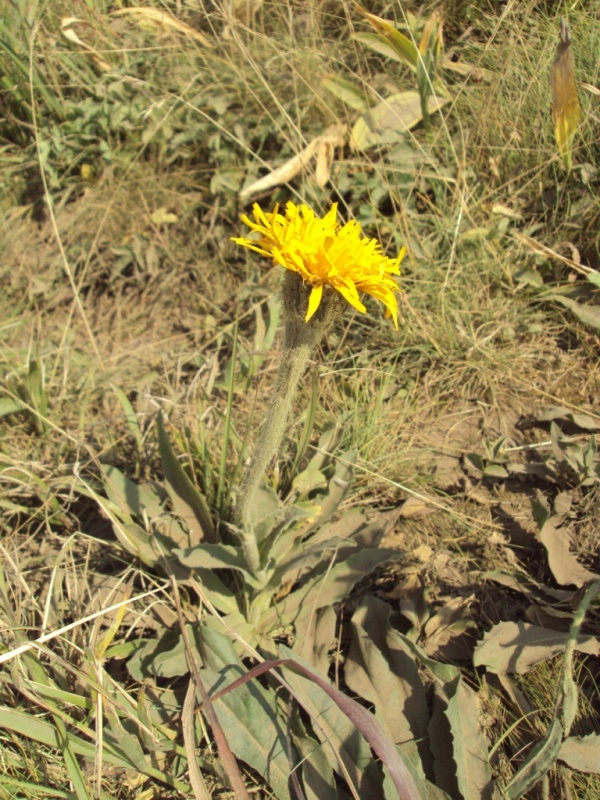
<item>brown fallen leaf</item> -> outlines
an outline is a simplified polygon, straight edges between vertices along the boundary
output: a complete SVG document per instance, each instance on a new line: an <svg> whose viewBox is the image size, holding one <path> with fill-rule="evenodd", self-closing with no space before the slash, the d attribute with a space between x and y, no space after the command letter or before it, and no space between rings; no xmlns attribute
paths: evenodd
<svg viewBox="0 0 600 800"><path fill-rule="evenodd" d="M474 642L472 631L475 626L470 613L470 608L475 601L475 594L466 598L458 597L445 600L444 605L431 617L426 622L422 633L423 647L426 653L432 657L448 661L461 660L470 660Z"/></svg>
<svg viewBox="0 0 600 800"><path fill-rule="evenodd" d="M586 773L600 774L600 734L591 734L584 737L569 737L563 742L558 758L563 761L572 769Z"/></svg>
<svg viewBox="0 0 600 800"><path fill-rule="evenodd" d="M427 516L434 513L439 510L439 501L433 498L430 503L426 497L420 497L414 496L406 499L402 504L400 508L400 517L407 518L413 518Z"/></svg>
<svg viewBox="0 0 600 800"><path fill-rule="evenodd" d="M571 540L568 529L562 527L565 517L561 515L553 515L547 519L540 531L540 539L548 554L548 564L557 583L563 586L573 585L579 588L600 576L588 570L580 564L575 555L570 549Z"/></svg>
<svg viewBox="0 0 600 800"><path fill-rule="evenodd" d="M412 555L416 558L422 563L426 563L429 562L433 555L433 549L428 545L423 543L415 548L412 552Z"/></svg>
<svg viewBox="0 0 600 800"><path fill-rule="evenodd" d="M513 673L524 674L537 664L550 659L564 652L569 640L569 633L557 631L527 623L507 621L499 623L484 635L483 639L476 648L473 659L474 666L485 666L489 671L497 673ZM600 655L600 642L596 637L580 635L575 641L575 650L596 656Z"/></svg>
<svg viewBox="0 0 600 800"><path fill-rule="evenodd" d="M347 127L337 123L332 125L322 134L314 138L301 152L289 159L278 168L241 190L238 196L241 204L245 204L252 196L289 182L303 172L316 156L315 178L317 183L322 188L329 180L336 148L344 147Z"/></svg>
<svg viewBox="0 0 600 800"><path fill-rule="evenodd" d="M211 41L203 34L180 20L165 10L142 6L133 6L112 11L110 16L130 18L141 27L163 34L177 33L193 39L203 46L209 48L215 47Z"/></svg>
<svg viewBox="0 0 600 800"><path fill-rule="evenodd" d="M533 238L525 235L517 231L513 231L512 234L515 239L525 245L533 251L550 259L554 259L571 267L581 274L586 275L593 270L581 264L580 261L576 260L579 254L574 254L576 259L571 259L562 255L553 249Z"/></svg>

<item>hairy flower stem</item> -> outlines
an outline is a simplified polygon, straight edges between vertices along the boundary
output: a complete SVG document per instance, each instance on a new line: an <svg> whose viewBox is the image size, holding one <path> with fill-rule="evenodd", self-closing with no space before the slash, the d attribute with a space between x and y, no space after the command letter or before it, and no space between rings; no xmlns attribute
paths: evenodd
<svg viewBox="0 0 600 800"><path fill-rule="evenodd" d="M310 356L340 312L344 304L335 292L327 292L317 314L307 324L304 320L308 291L297 274L289 273L286 277L283 294L286 313L285 342L278 373L267 416L258 432L253 454L244 474L236 509L237 522L241 535L241 545L249 568L255 575L260 569L260 557L252 521L256 495L266 470L279 449L298 384L306 369Z"/></svg>

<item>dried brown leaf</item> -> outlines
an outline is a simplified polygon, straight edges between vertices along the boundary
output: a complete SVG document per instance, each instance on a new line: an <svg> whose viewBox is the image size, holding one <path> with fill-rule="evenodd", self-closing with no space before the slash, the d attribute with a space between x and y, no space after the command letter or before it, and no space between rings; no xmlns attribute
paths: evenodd
<svg viewBox="0 0 600 800"><path fill-rule="evenodd" d="M507 621L499 623L487 632L475 651L473 660L474 666L484 666L492 672L500 673L504 672L524 674L537 664L550 659L564 652L570 635L566 632L556 631L527 623ZM581 652L598 656L600 652L600 642L596 637L580 635L575 642L575 649Z"/></svg>
<svg viewBox="0 0 600 800"><path fill-rule="evenodd" d="M346 132L346 125L336 123L332 125L322 134L314 138L301 152L289 159L278 168L243 189L239 194L240 203L245 204L254 195L264 192L284 183L288 183L304 171L315 156L316 162L315 176L317 184L322 188L328 182L336 148L344 147Z"/></svg>
<svg viewBox="0 0 600 800"><path fill-rule="evenodd" d="M562 761L566 763L571 769L586 773L600 774L600 734L591 734L584 737L569 737L562 744L558 757Z"/></svg>
<svg viewBox="0 0 600 800"><path fill-rule="evenodd" d="M400 516L406 518L415 518L429 515L439 510L439 501L433 498L430 503L426 497L418 497L410 497L405 500L400 508Z"/></svg>
<svg viewBox="0 0 600 800"><path fill-rule="evenodd" d="M458 597L447 600L437 613L430 617L425 624L422 635L424 639L423 646L428 655L450 661L470 659L473 646L473 639L469 634L469 629L473 628L474 624L471 618L470 609L475 599L475 595L466 598Z"/></svg>
<svg viewBox="0 0 600 800"><path fill-rule="evenodd" d="M376 715L394 742L400 745L421 779L426 779L422 766L432 765L432 757L426 745L428 711L426 694L413 653L406 646L389 624L390 607L381 600L370 596L365 599L352 618L352 642L344 670L346 681L351 689L375 706Z"/></svg>
<svg viewBox="0 0 600 800"><path fill-rule="evenodd" d="M561 527L564 520L563 515L553 515L547 519L540 532L540 538L547 552L549 566L558 584L563 585L573 585L579 588L600 576L584 568L570 549L570 537L568 529Z"/></svg>

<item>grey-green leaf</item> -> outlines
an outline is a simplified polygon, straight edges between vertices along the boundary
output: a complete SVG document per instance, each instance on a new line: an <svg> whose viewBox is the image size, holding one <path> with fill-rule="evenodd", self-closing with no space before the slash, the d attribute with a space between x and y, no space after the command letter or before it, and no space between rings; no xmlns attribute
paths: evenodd
<svg viewBox="0 0 600 800"><path fill-rule="evenodd" d="M554 765L560 753L563 734L563 730L559 721L555 719L542 740L533 747L526 760L505 789L505 795L508 800L520 800L531 789L535 786Z"/></svg>
<svg viewBox="0 0 600 800"><path fill-rule="evenodd" d="M244 580L256 588L263 588L263 583L255 579L249 571L241 550L231 545L217 544L203 544L188 548L175 548L172 553L177 557L180 563L190 569L232 569L242 572L244 576Z"/></svg>
<svg viewBox="0 0 600 800"><path fill-rule="evenodd" d="M264 688L258 681L252 681L239 686L213 703L228 742L235 755L244 761L261 775L273 790L278 800L290 800L289 782L290 768L284 723L278 717L275 693ZM222 688L245 673L246 669L239 659L229 638L204 625L199 628L198 642L205 668L200 671L210 693Z"/></svg>
<svg viewBox="0 0 600 800"><path fill-rule="evenodd" d="M212 521L208 505L204 497L194 485L181 466L175 455L165 430L161 413L157 419L159 450L168 490L172 500L176 513L183 518L197 542L205 541L215 543L218 539Z"/></svg>
<svg viewBox="0 0 600 800"><path fill-rule="evenodd" d="M448 699L445 714L450 724L453 740L453 756L456 767L458 785L464 800L491 800L493 793L492 773L489 763L487 743L478 723L478 712L477 695L459 676L455 682L446 685L444 691Z"/></svg>

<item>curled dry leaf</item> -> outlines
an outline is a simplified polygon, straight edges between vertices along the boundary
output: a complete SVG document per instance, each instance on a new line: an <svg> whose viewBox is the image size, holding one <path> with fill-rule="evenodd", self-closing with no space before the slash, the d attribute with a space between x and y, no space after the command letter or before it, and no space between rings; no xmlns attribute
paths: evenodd
<svg viewBox="0 0 600 800"><path fill-rule="evenodd" d="M533 251L549 259L556 260L565 264L576 270L581 274L587 275L591 270L585 266L581 265L578 251L569 243L569 248L574 256L574 258L568 258L560 253L539 241L531 237L514 230L512 234L515 239Z"/></svg>
<svg viewBox="0 0 600 800"><path fill-rule="evenodd" d="M61 33L67 40L87 51L92 58L99 69L105 72L112 70L112 65L108 62L90 45L81 39L77 32L77 28L85 28L86 24L84 20L74 17L66 17L61 20Z"/></svg>
<svg viewBox="0 0 600 800"><path fill-rule="evenodd" d="M177 33L189 37L205 47L210 48L215 47L206 36L180 20L168 12L160 9L143 6L126 7L111 12L112 16L130 18L142 28L147 28L162 34Z"/></svg>
<svg viewBox="0 0 600 800"><path fill-rule="evenodd" d="M336 148L344 147L346 132L346 125L336 123L332 125L322 134L314 138L301 152L294 156L274 171L262 177L239 192L240 203L245 204L253 196L271 189L281 184L289 182L303 172L316 156L315 178L317 183L322 188L330 178L331 169Z"/></svg>

